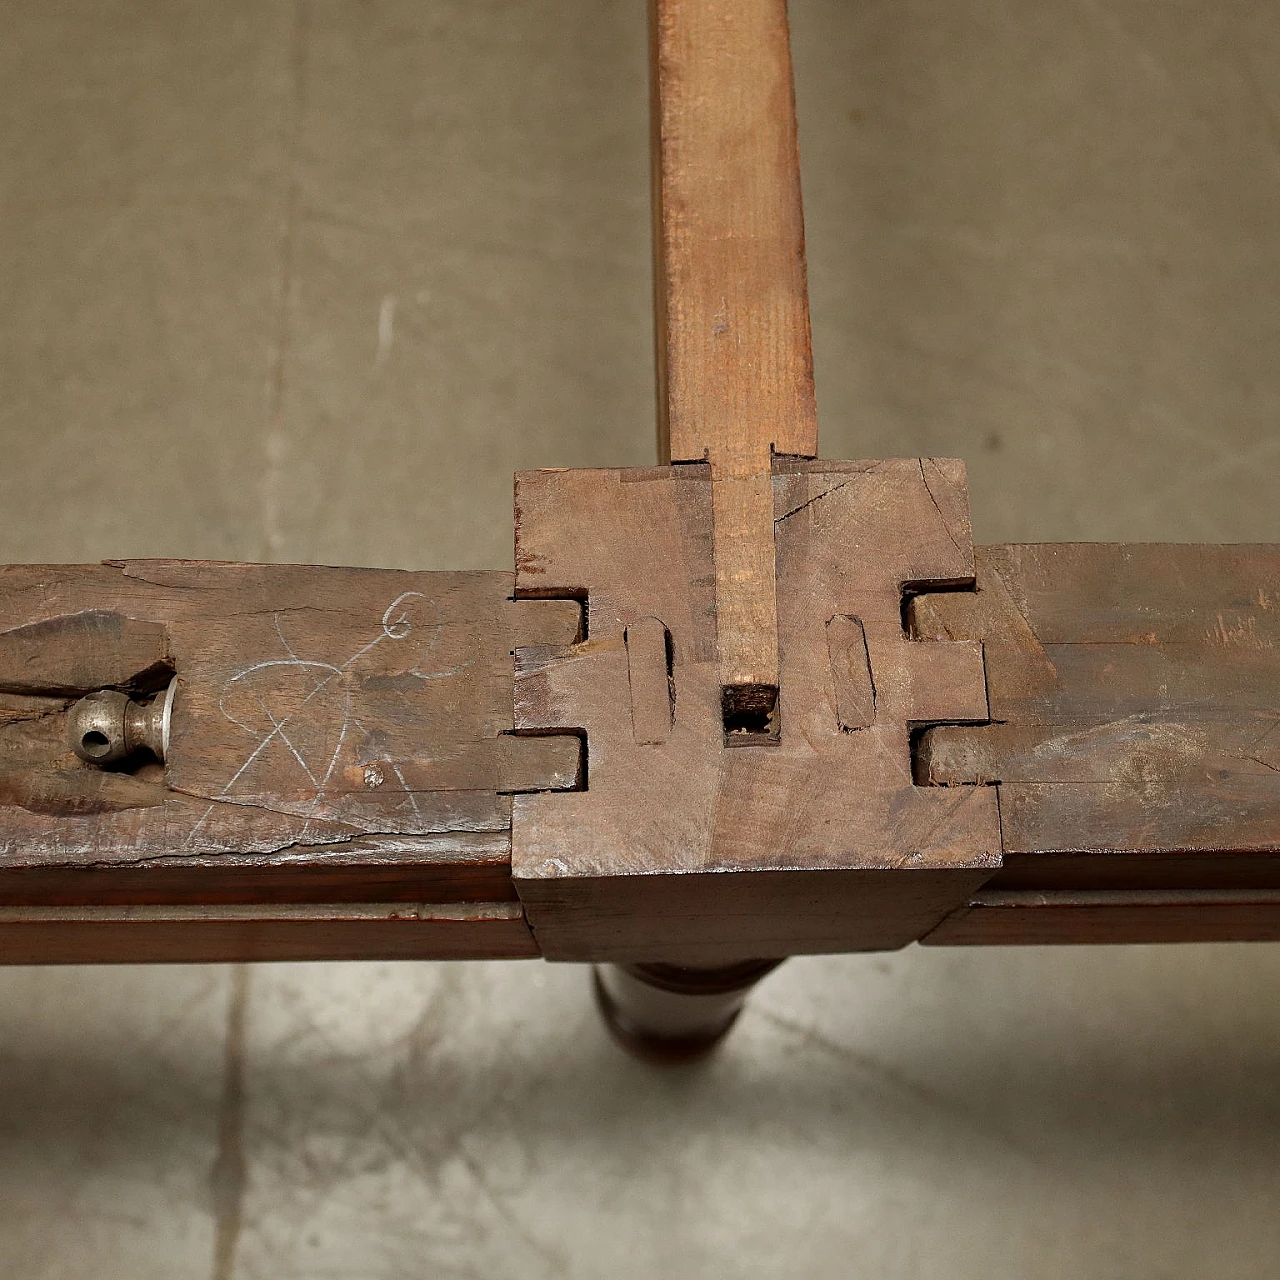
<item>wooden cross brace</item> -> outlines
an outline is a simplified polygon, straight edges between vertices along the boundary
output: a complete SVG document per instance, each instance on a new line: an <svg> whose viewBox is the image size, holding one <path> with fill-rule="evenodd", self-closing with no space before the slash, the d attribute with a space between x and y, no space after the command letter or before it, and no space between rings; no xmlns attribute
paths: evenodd
<svg viewBox="0 0 1280 1280"><path fill-rule="evenodd" d="M516 573L438 573L178 562L0 568L0 959L7 962L503 957L622 961L653 993L695 989L717 1007L783 955L942 943L1278 939L1280 927L1280 547L972 546L963 464L950 459L818 462L794 111L784 0L656 0L653 23L661 466L652 469L534 472L516 477ZM143 703L173 688L162 747L105 769L94 763L78 700L111 689ZM601 989L614 1005L636 998L616 973Z"/></svg>

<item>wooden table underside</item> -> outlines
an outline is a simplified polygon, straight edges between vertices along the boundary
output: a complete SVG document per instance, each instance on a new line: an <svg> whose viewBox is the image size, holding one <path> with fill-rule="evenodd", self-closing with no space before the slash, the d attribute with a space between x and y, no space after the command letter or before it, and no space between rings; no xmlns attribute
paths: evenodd
<svg viewBox="0 0 1280 1280"><path fill-rule="evenodd" d="M666 714L643 690L529 737L517 734L514 692L558 652L574 671L626 669L631 607L600 589L588 634L578 600L514 600L512 575L146 562L86 567L10 566L0 577L0 956L7 961L560 956L580 959L788 952L945 943L1272 939L1280 936L1280 548L1077 544L978 548L976 588L905 594L903 653L983 645L987 722L948 726L955 679L911 695L938 727L911 726L913 789L923 800L974 791L999 803L996 858L945 855L962 871L934 887L921 913L919 859L940 846L905 816L882 832L867 825L866 780L832 771L823 754L803 758L780 808L808 806L825 823L775 825L744 855L722 829L702 887L684 875L655 879L653 866L676 855L652 821L659 799L633 776L617 791L604 762L619 759L618 737L644 769L667 748L635 744L636 713ZM76 759L65 743L65 712L76 696L100 687L154 690L176 670L179 681L169 761L104 772ZM511 878L513 796L533 841L579 834L575 856L599 868L617 855L597 815L607 798L610 830L635 830L629 857L603 887L605 923L568 946L541 874ZM814 612L788 630L784 591L782 742L710 752L704 773L760 757L773 769L799 728L791 707L831 707L831 741L853 768L873 728L840 664L791 667ZM714 690L714 607L664 619L680 681L667 727L644 720L639 732L707 742L696 679ZM831 486L793 472L842 465L865 486L868 464L821 464L775 477L777 503L794 504L797 484ZM718 950L688 952L687 936L713 937L717 911L733 924ZM729 873L773 902L766 919L731 893ZM654 469L649 483L705 491L685 468ZM710 784L688 752L674 757L687 792ZM872 679L889 660L866 605ZM710 545L710 502L702 496L704 528L684 528L684 543ZM806 559L811 556L825 498L807 510ZM821 925L805 892L821 883ZM616 684L578 684L588 699ZM780 543L784 582L795 557ZM631 473L546 473L557 478ZM832 814L851 816L832 836Z"/></svg>

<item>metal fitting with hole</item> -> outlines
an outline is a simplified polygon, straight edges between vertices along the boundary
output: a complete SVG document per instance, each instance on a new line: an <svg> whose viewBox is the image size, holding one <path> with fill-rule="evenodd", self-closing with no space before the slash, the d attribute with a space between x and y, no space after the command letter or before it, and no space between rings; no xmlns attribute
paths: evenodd
<svg viewBox="0 0 1280 1280"><path fill-rule="evenodd" d="M101 690L81 698L70 710L68 717L68 740L72 750L83 761L101 767L114 765L145 749L163 763L168 750L172 706L177 683L175 677L164 691L147 702L140 702L117 690Z"/></svg>

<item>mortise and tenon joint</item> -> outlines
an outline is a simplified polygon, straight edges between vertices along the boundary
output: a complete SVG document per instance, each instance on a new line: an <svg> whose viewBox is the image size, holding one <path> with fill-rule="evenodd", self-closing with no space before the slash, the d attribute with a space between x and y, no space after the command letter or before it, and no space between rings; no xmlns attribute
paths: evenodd
<svg viewBox="0 0 1280 1280"><path fill-rule="evenodd" d="M781 731L776 741L727 742L722 719L713 538L713 478L707 467L525 473L517 478L517 594L587 596L587 637L573 646L516 651L515 725L521 731L586 733L588 762L586 791L514 798L512 875L541 949L549 959L723 965L754 957L898 947L920 937L1001 865L995 791L985 786L918 787L912 773L911 733L924 725L984 722L988 713L980 642L918 642L903 630L904 592L972 583L974 567L963 464L936 459L838 463L778 459L772 481L776 558Z"/></svg>

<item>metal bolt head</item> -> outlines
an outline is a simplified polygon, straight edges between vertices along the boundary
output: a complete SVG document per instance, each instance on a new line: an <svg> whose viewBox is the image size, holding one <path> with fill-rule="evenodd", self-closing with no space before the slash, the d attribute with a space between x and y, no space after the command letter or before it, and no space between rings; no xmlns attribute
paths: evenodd
<svg viewBox="0 0 1280 1280"><path fill-rule="evenodd" d="M116 764L129 754L124 728L126 711L131 700L122 691L104 690L83 697L72 707L68 719L68 735L70 746L77 756L89 763L100 766Z"/></svg>
<svg viewBox="0 0 1280 1280"><path fill-rule="evenodd" d="M138 702L118 690L101 690L85 696L72 707L68 715L67 727L69 746L79 758L98 767L107 767L118 763L140 750L150 750L159 760L164 761L168 742L170 714L176 685L175 679L166 690L147 703Z"/></svg>

